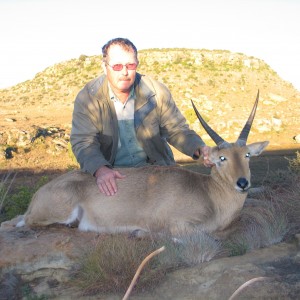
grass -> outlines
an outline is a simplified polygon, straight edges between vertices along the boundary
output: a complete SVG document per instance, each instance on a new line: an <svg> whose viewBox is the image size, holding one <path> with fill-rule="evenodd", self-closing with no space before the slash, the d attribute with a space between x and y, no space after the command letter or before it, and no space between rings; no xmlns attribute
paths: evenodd
<svg viewBox="0 0 300 300"><path fill-rule="evenodd" d="M290 230L287 215L284 211L279 209L279 206L276 207L272 204L265 207L259 206L256 207L250 206L243 209L238 221L235 225L236 231L229 236L224 242L224 246L229 256L242 255L252 250L268 246L279 243L284 239Z"/></svg>
<svg viewBox="0 0 300 300"><path fill-rule="evenodd" d="M196 231L191 234L183 234L174 241L171 237L167 234L140 239L133 239L123 235L111 235L99 238L93 247L89 249L82 250L82 255L72 271L72 284L80 287L84 295L91 295L99 293L125 293L140 264L145 257L155 250L163 246L166 250L150 260L141 273L134 291L139 292L152 289L162 282L166 274L177 269L194 265L213 259L219 252L221 244L212 237L203 232Z"/></svg>
<svg viewBox="0 0 300 300"><path fill-rule="evenodd" d="M300 173L300 152L298 151L296 151L296 157L292 159L286 158L289 162L289 167L290 171L291 171L298 174Z"/></svg>
<svg viewBox="0 0 300 300"><path fill-rule="evenodd" d="M93 247L87 250L83 250L83 254L78 263L72 272L72 283L80 287L84 295L92 295L100 292L105 293L111 292L118 293L125 293L135 273L143 259L152 252L162 246L162 240L144 239L131 239L123 235L112 235L99 238ZM176 251L170 241L164 240L168 243L167 254L162 253L155 257L146 265L139 278L136 288L137 291L148 290L156 286L160 283L165 275L169 270L173 270L179 266L178 257L174 254Z"/></svg>
<svg viewBox="0 0 300 300"><path fill-rule="evenodd" d="M2 212L4 205L6 199L9 191L10 191L13 182L14 182L16 175L16 173L9 172L6 174L4 174L1 180L0 185L0 213Z"/></svg>
<svg viewBox="0 0 300 300"><path fill-rule="evenodd" d="M182 235L179 238L181 245L180 244L181 249L180 254L181 258L185 265L192 266L205 262L209 261L218 256L222 253L222 243L212 236L201 230L196 230L196 228L193 232Z"/></svg>
<svg viewBox="0 0 300 300"><path fill-rule="evenodd" d="M229 255L241 255L253 249L270 246L292 238L295 233L299 232L300 228L300 203L299 199L300 191L300 157L298 152L296 158L289 160L289 170L270 175L272 181L267 183L264 187L264 192L258 195L256 199L252 199L243 209L239 217L235 222L234 227L237 228L227 239L224 243L225 248Z"/></svg>
<svg viewBox="0 0 300 300"><path fill-rule="evenodd" d="M4 175L0 183L0 223L11 219L16 216L24 214L30 202L33 195L37 190L40 187L45 184L48 180L47 176L42 177L39 181L34 187L25 186L21 186L15 189L12 193L11 188L13 183L16 177L17 173L10 173L10 172Z"/></svg>

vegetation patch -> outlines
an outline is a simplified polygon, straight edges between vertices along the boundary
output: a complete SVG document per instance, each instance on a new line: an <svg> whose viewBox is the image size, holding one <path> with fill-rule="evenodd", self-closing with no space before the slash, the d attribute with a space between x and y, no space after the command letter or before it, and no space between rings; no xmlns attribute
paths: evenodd
<svg viewBox="0 0 300 300"><path fill-rule="evenodd" d="M161 241L155 241L151 239L132 239L122 235L113 235L102 237L96 241L94 247L87 250L83 250L83 254L72 274L72 283L80 287L85 295L95 294L100 292L105 293L111 292L118 293L125 293L133 278L137 269L145 257L155 250L162 246ZM143 270L138 280L135 290L138 291L148 290L153 288L162 281L166 273L179 267L178 257L174 256L175 249L169 243L167 254L162 253L150 260Z"/></svg>
<svg viewBox="0 0 300 300"><path fill-rule="evenodd" d="M46 176L41 177L37 184L33 187L25 186L21 186L17 187L13 192L11 189L12 185L17 175L17 173L10 172L4 175L3 174L0 184L0 223L11 219L16 216L24 214L27 209L33 195L38 189L40 187L45 184L48 180Z"/></svg>

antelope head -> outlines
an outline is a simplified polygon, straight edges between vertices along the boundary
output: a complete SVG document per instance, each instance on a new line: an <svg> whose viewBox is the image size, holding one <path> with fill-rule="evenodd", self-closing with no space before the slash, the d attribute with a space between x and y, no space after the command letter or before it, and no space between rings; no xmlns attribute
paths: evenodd
<svg viewBox="0 0 300 300"><path fill-rule="evenodd" d="M227 183L234 187L236 191L243 193L247 192L251 185L251 177L249 165L250 156L259 156L269 143L268 141L254 143L246 145L247 140L254 118L259 98L259 91L258 91L255 103L249 117L236 142L234 143L228 143L222 138L205 122L192 101L192 105L199 120L205 130L217 146L212 148L210 155L210 160L216 165L212 169L212 174L222 177L222 182Z"/></svg>

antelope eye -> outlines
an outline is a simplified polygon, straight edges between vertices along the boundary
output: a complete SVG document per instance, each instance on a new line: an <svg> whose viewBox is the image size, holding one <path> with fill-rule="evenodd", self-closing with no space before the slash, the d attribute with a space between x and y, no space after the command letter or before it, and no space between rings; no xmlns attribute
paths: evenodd
<svg viewBox="0 0 300 300"><path fill-rule="evenodd" d="M221 162L225 161L227 159L223 156L220 156L219 158Z"/></svg>
<svg viewBox="0 0 300 300"><path fill-rule="evenodd" d="M251 156L250 153L247 153L245 157L248 158L252 157Z"/></svg>

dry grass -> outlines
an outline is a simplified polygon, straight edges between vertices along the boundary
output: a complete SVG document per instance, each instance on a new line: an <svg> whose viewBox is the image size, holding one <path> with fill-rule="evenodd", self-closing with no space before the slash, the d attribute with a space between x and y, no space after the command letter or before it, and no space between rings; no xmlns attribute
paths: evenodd
<svg viewBox="0 0 300 300"><path fill-rule="evenodd" d="M99 293L124 293L129 285L135 273L143 259L150 253L164 245L165 251L155 257L146 265L138 279L134 292L140 292L146 289L150 290L162 282L167 273L180 268L198 264L212 259L219 254L221 243L202 231L196 231L189 235L183 234L174 241L169 234L162 234L141 239L133 239L123 235L113 235L102 237L95 243L94 247L83 251L83 254L77 265L72 272L72 282L78 286L83 290L83 294L88 295Z"/></svg>
<svg viewBox="0 0 300 300"><path fill-rule="evenodd" d="M205 262L209 261L218 256L222 253L223 249L222 248L222 243L212 236L205 232L201 230L195 230L188 234L182 234L179 238L181 246L181 253L180 251L181 258L185 264L191 266L199 264Z"/></svg>
<svg viewBox="0 0 300 300"><path fill-rule="evenodd" d="M76 267L72 272L73 278L72 282L78 286L83 290L83 294L88 295L95 294L99 292L106 293L112 292L115 293L125 293L134 275L140 264L146 256L163 245L161 240L155 241L151 238L137 239L133 239L123 235L111 235L97 240L93 248L84 251L82 256ZM168 244L167 250L167 254L162 253L155 257L147 264L139 277L135 291L141 291L145 289L149 290L161 282L166 273L171 269L173 270L179 266L171 241L165 240L164 242Z"/></svg>
<svg viewBox="0 0 300 300"><path fill-rule="evenodd" d="M292 159L286 158L289 162L289 169L294 173L299 174L300 172L300 152L298 151L296 151L296 157Z"/></svg>
<svg viewBox="0 0 300 300"><path fill-rule="evenodd" d="M294 234L299 233L300 229L300 157L298 153L296 158L289 161L290 167L288 171L282 171L271 175L272 181L265 186L262 193L257 195L257 199L251 199L243 209L239 217L231 226L235 228L224 242L225 247L229 255L240 255L245 253L250 250L269 246L293 238Z"/></svg>
<svg viewBox="0 0 300 300"><path fill-rule="evenodd" d="M8 172L2 176L2 178L0 182L0 215L2 211L4 206L5 201L13 183L17 174L17 173Z"/></svg>

